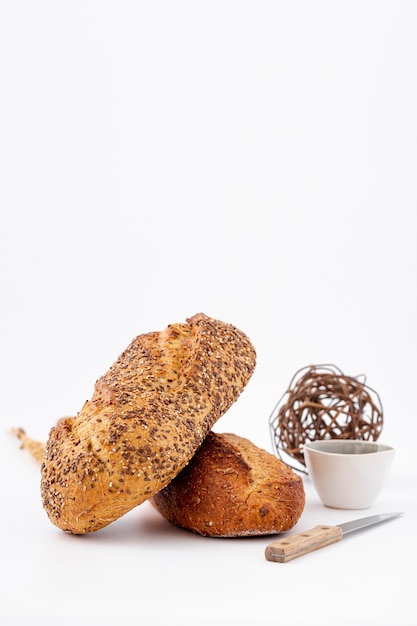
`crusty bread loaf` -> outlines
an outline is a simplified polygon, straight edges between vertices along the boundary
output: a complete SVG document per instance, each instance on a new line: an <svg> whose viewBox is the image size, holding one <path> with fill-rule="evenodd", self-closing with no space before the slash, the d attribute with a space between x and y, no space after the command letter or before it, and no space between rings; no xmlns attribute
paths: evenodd
<svg viewBox="0 0 417 626"><path fill-rule="evenodd" d="M233 434L221 434L210 432L191 461L171 483L152 498L151 503L170 522L201 535L216 537L232 537L274 534L289 530L297 523L304 509L305 495L302 479L280 460L268 452L258 447L248 440Z"/></svg>
<svg viewBox="0 0 417 626"><path fill-rule="evenodd" d="M64 420L51 430L41 471L41 489L43 504L51 521L61 529L76 534L95 531L107 525L150 497L168 484L189 461L213 425L235 401L247 383L255 367L255 350L246 335L232 325L198 314L183 323L170 325L164 331L144 334L135 338L105 375L96 382L92 399L86 403L76 417Z"/></svg>

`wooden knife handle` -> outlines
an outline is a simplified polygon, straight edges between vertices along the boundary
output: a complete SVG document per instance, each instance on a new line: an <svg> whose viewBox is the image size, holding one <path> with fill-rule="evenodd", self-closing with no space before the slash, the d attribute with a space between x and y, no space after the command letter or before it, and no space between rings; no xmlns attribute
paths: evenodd
<svg viewBox="0 0 417 626"><path fill-rule="evenodd" d="M320 525L311 529L273 542L266 547L265 552L266 560L284 563L303 555L341 540L343 536L343 532L341 528L337 526Z"/></svg>

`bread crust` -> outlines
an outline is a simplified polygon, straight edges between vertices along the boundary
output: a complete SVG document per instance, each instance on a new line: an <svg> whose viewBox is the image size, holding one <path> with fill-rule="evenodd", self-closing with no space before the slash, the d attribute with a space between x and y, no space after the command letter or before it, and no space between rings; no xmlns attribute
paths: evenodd
<svg viewBox="0 0 417 626"><path fill-rule="evenodd" d="M305 503L305 494L302 478L277 458L246 439L233 434L222 434L210 432L191 461L171 483L151 499L152 504L170 522L198 534L214 537L238 537L274 534L289 530L297 523L303 511Z"/></svg>
<svg viewBox="0 0 417 626"><path fill-rule="evenodd" d="M190 460L213 425L237 399L251 376L256 364L255 350L247 336L235 327L200 313L182 323L169 325L164 331L148 333L136 337L107 372L96 382L93 395L76 416L62 421L51 430L41 471L41 492L43 505L51 521L63 530L77 535L95 531L107 525L147 499L167 485Z"/></svg>

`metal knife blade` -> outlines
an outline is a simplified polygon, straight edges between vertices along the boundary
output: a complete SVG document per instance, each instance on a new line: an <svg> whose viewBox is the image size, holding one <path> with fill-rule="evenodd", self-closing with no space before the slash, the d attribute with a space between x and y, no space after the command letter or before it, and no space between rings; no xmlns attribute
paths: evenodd
<svg viewBox="0 0 417 626"><path fill-rule="evenodd" d="M270 561L281 562L286 562L294 559L298 557L341 540L345 534L397 517L403 514L402 512L380 514L358 519L335 526L321 525L315 527L309 530L292 535L273 542L266 547L265 552L266 559Z"/></svg>
<svg viewBox="0 0 417 626"><path fill-rule="evenodd" d="M344 535L350 532L356 531L369 526L375 524L394 518L403 514L402 512L395 512L393 513L389 513L373 515L368 517L358 519L338 525L342 530Z"/></svg>

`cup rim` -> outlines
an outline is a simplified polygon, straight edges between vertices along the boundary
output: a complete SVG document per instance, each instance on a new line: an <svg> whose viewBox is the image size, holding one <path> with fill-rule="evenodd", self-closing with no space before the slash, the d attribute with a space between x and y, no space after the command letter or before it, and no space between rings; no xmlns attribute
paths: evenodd
<svg viewBox="0 0 417 626"><path fill-rule="evenodd" d="M353 457L375 455L393 451L395 450L392 446L374 441L357 440L349 439L324 439L304 443L303 450L310 450L323 455L346 457ZM349 447L352 446L352 451L350 452L342 451L343 448ZM366 447L371 448L366 451L358 449Z"/></svg>

